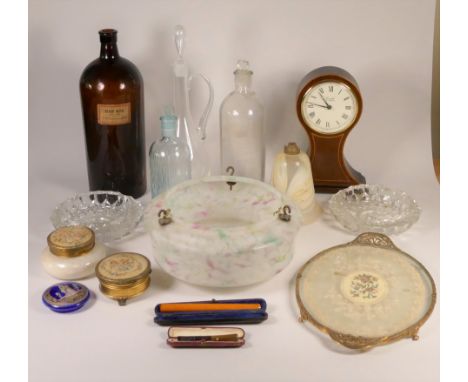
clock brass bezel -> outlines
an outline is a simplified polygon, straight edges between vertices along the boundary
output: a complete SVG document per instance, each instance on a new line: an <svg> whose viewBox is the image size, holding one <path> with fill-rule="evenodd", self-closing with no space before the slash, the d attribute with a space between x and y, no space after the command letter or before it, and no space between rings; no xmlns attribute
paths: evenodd
<svg viewBox="0 0 468 382"><path fill-rule="evenodd" d="M342 134L348 134L354 127L360 119L362 113L363 103L361 94L357 83L351 78L347 78L343 75L335 73L320 74L319 71L312 71L304 80L304 84L300 86L300 91L297 97L296 110L299 120L306 130L318 135L327 137L338 136ZM311 89L315 88L320 84L325 82L332 82L339 83L349 88L356 100L356 107L357 111L354 119L350 125L346 129L331 133L326 133L316 130L315 127L308 124L302 113L302 105L305 100L306 95Z"/></svg>

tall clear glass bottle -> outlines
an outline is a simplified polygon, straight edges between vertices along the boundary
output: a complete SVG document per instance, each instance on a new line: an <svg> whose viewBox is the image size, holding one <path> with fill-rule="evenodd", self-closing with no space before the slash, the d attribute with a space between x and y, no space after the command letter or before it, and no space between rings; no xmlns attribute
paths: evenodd
<svg viewBox="0 0 468 382"><path fill-rule="evenodd" d="M250 69L248 61L242 60L238 60L235 72L235 90L228 95L224 100L220 109L221 141L221 157L222 171L224 171L230 166L234 167L236 175L253 178L263 181L264 177L265 146L263 136L263 118L264 112L262 104L260 103L251 87L253 73Z"/></svg>
<svg viewBox="0 0 468 382"><path fill-rule="evenodd" d="M153 198L172 187L181 182L191 178L191 166L190 149L186 142L176 138L177 128L177 117L173 115L165 115L160 117L161 125L161 134L162 138L151 145L149 154L150 158L151 192Z"/></svg>

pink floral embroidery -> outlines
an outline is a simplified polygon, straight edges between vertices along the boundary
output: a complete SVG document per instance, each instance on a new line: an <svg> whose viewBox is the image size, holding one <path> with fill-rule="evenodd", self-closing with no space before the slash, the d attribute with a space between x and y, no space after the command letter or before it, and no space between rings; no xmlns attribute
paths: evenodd
<svg viewBox="0 0 468 382"><path fill-rule="evenodd" d="M374 276L368 274L362 273L354 277L351 283L351 287L350 294L354 297L358 297L366 299L376 299L378 294L377 291L379 287L378 279Z"/></svg>

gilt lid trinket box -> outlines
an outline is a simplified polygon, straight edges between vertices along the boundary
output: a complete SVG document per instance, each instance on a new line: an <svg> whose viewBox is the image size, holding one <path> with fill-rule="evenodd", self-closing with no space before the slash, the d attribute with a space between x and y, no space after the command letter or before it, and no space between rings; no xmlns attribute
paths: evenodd
<svg viewBox="0 0 468 382"><path fill-rule="evenodd" d="M127 299L135 297L141 294L149 287L151 268L150 261L144 256L138 253L126 252L115 253L105 258L98 263L96 267L96 275L100 282L100 288L101 292L109 297L118 301L119 305L125 305Z"/></svg>

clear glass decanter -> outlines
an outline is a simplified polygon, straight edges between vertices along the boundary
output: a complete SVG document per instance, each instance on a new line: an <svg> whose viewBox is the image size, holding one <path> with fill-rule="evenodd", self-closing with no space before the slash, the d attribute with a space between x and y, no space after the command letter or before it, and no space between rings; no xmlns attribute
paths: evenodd
<svg viewBox="0 0 468 382"><path fill-rule="evenodd" d="M234 167L236 176L249 177L263 181L264 173L265 149L263 135L263 107L257 98L254 91L251 88L252 76L253 72L250 69L248 61L242 60L237 61L237 68L234 73L235 77L235 90L228 95L224 100L220 109L221 141L221 157L222 171L224 171L230 166Z"/></svg>
<svg viewBox="0 0 468 382"><path fill-rule="evenodd" d="M206 123L213 104L213 88L209 80L201 74L190 75L188 66L183 56L183 51L185 43L185 32L183 27L179 25L175 27L175 43L177 51L177 58L173 66L174 82L174 107L177 118L177 136L181 141L186 142L189 148L192 165L192 170L191 175L193 179L209 176L211 171L210 162L207 150L205 146L206 134ZM209 93L208 102L199 120L198 124L195 124L192 117L189 94L191 82L194 77L199 77L205 82L208 87Z"/></svg>
<svg viewBox="0 0 468 382"><path fill-rule="evenodd" d="M176 137L177 127L177 117L173 115L165 115L160 117L161 125L161 134L162 138L151 145L149 154L150 158L151 190L153 198L175 185L191 178L191 166L190 151L187 143L181 140Z"/></svg>

